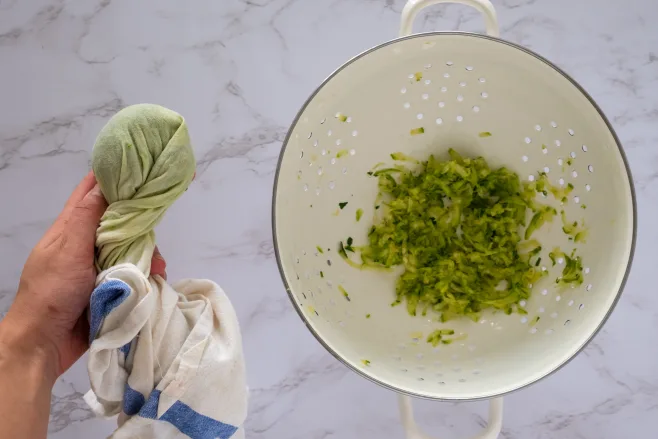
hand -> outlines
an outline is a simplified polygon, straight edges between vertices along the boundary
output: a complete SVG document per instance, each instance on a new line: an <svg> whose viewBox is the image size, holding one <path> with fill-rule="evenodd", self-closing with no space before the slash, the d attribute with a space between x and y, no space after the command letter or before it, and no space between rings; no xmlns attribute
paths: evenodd
<svg viewBox="0 0 658 439"><path fill-rule="evenodd" d="M47 355L46 363L52 368L51 373L55 378L68 369L88 349L89 329L86 308L95 285L96 273L94 262L96 230L107 205L91 171L73 192L60 215L32 251L24 267L16 298L5 318L0 325L0 336L4 331L6 344L8 334L15 334L23 351L30 346ZM164 260L156 248L153 258L151 273L166 277Z"/></svg>

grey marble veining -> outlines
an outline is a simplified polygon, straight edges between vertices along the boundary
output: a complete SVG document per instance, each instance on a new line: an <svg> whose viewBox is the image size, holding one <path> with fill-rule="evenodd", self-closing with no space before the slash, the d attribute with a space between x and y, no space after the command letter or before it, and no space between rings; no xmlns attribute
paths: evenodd
<svg viewBox="0 0 658 439"><path fill-rule="evenodd" d="M14 295L23 261L88 168L90 148L99 129L114 112L126 105L150 101L175 109L187 118L198 157L198 179L158 226L158 242L169 263L170 278L209 277L221 283L237 308L243 329L251 395L247 434L251 438L321 439L328 438L402 437L394 394L355 376L323 350L303 326L289 304L274 261L270 224L271 190L278 152L290 122L309 93L332 71L356 53L396 36L403 0L336 0L328 2L296 0L200 0L195 2L106 0L0 0L0 242L0 317L6 311ZM634 267L621 301L603 330L581 355L558 373L507 398L503 439L593 438L602 439L653 437L658 413L658 303L655 254L658 241L658 97L658 4L650 0L603 1L595 0L494 0L500 20L502 37L535 50L565 69L589 91L611 120L628 154L637 190L639 217L638 243ZM50 439L106 437L114 428L114 421L95 419L80 397L88 388L84 359L60 379L53 392ZM461 437L476 433L484 421L486 403L446 404L418 402L418 421L438 437ZM484 23L475 11L456 5L440 5L419 16L415 30L481 30Z"/></svg>

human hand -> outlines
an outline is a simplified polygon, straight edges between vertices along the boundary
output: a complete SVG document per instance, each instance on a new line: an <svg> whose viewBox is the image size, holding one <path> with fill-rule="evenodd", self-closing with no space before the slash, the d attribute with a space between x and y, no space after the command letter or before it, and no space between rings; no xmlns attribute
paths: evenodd
<svg viewBox="0 0 658 439"><path fill-rule="evenodd" d="M23 351L30 346L45 354L53 376L57 377L69 368L88 349L89 327L85 310L95 285L96 271L94 264L95 241L96 231L107 204L91 171L73 192L60 215L32 251L23 269L16 298L5 318L0 324L5 344L11 344L12 333ZM151 272L166 278L166 263L156 248L153 258Z"/></svg>

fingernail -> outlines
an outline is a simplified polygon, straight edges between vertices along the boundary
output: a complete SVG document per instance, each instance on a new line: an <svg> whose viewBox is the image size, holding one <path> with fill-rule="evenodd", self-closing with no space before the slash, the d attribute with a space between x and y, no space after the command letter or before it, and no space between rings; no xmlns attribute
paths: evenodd
<svg viewBox="0 0 658 439"><path fill-rule="evenodd" d="M90 203L95 206L103 206L103 212L108 204L98 184L97 184L85 195L84 199L88 203Z"/></svg>
<svg viewBox="0 0 658 439"><path fill-rule="evenodd" d="M103 196L102 192L99 185L97 184L90 190L89 194L96 196Z"/></svg>

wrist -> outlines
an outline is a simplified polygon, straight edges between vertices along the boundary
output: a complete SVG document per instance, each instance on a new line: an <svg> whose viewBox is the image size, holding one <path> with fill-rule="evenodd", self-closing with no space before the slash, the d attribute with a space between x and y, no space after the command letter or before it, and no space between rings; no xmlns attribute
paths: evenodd
<svg viewBox="0 0 658 439"><path fill-rule="evenodd" d="M51 362L51 353L41 345L34 345L34 340L40 338L33 335L20 320L15 321L11 311L0 323L0 396L0 437L15 438L45 438L47 434L50 402L52 395L52 390L56 376Z"/></svg>
<svg viewBox="0 0 658 439"><path fill-rule="evenodd" d="M30 387L34 394L38 393L46 386L50 392L57 378L57 367L58 363L57 352L42 336L13 320L10 312L0 323L0 369L1 373L9 374L23 381L21 386L26 385Z"/></svg>

